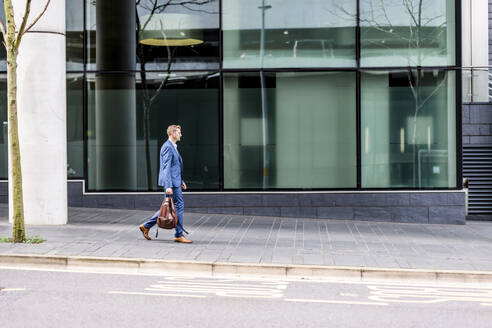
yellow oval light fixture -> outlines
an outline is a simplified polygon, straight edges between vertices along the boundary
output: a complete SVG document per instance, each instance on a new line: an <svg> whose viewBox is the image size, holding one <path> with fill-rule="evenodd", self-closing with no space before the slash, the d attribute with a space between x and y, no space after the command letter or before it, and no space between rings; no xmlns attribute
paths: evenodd
<svg viewBox="0 0 492 328"><path fill-rule="evenodd" d="M149 38L138 41L142 44L153 46L189 46L201 44L204 42L203 40L193 39L194 38L176 39L162 39L152 38Z"/></svg>

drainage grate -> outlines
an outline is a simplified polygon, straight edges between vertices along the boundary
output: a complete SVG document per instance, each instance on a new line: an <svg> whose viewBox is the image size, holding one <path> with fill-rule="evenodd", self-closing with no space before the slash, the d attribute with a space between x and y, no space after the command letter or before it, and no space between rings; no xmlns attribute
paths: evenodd
<svg viewBox="0 0 492 328"><path fill-rule="evenodd" d="M469 190L468 199L468 215L488 215L492 214L492 145L467 145L463 147L463 177L468 179Z"/></svg>

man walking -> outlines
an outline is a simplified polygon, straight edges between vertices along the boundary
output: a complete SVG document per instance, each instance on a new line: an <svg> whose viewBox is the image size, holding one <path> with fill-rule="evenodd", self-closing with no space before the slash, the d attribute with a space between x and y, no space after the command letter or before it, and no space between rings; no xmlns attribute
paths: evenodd
<svg viewBox="0 0 492 328"><path fill-rule="evenodd" d="M162 145L160 152L160 164L158 185L164 187L166 195L172 195L178 217L178 224L175 229L175 235L174 242L188 243L192 243L192 241L183 236L183 219L184 205L182 191L187 189L186 185L182 179L183 163L182 159L177 149L177 143L182 137L180 125L170 125L167 129L168 140ZM159 213L159 209L152 217L139 227L143 235L147 240L151 240L150 236L148 235L150 228L156 224L157 218Z"/></svg>

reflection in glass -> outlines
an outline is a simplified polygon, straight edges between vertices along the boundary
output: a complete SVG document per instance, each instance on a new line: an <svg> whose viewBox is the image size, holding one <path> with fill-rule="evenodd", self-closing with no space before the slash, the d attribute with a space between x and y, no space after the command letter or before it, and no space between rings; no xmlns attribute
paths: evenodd
<svg viewBox="0 0 492 328"><path fill-rule="evenodd" d="M67 70L83 70L83 31L84 27L83 20L83 1L77 0L68 0L66 3L66 52Z"/></svg>
<svg viewBox="0 0 492 328"><path fill-rule="evenodd" d="M96 56L96 68L98 72L95 77L95 144L96 189L101 190L135 190L137 184L136 143L135 110L136 106L135 73L131 71L135 66L135 49L136 45L135 24L135 2L131 0L109 0L105 1L97 1L96 6L97 21ZM117 128L114 121L118 119Z"/></svg>
<svg viewBox="0 0 492 328"><path fill-rule="evenodd" d="M492 70L486 67L482 68L462 68L462 103L485 103L489 102L492 97L489 93L489 75L492 74Z"/></svg>
<svg viewBox="0 0 492 328"><path fill-rule="evenodd" d="M84 154L83 147L84 147L83 140L83 74L69 73L67 76L67 155L67 178L84 178L84 171L83 158Z"/></svg>
<svg viewBox="0 0 492 328"><path fill-rule="evenodd" d="M184 179L190 189L218 189L219 185L218 122L218 74L202 72L181 72L179 73L147 73L146 88L137 74L136 86L129 89L130 94L136 90L136 105L132 130L136 129L136 144L131 150L135 154L137 171L135 191L162 191L161 187L157 186L159 163L159 152L163 142L167 140L166 127L171 124L181 124L183 132L183 140L177 145L184 161ZM97 123L95 99L95 86L94 75L89 74L88 81L88 184L90 191L103 190L97 187L97 139L98 139L96 127ZM144 122L145 118L144 107L149 94L151 98L151 105L149 113L149 129L148 138L146 137ZM123 129L119 120L114 119L108 129L109 135L117 135L116 131ZM118 91L124 93L125 89Z"/></svg>
<svg viewBox="0 0 492 328"><path fill-rule="evenodd" d="M6 59L7 55L6 53L5 46L1 45L0 46L0 71L6 71L7 69L7 64ZM2 0L0 3L0 20L3 22L7 21L5 19L4 3Z"/></svg>
<svg viewBox="0 0 492 328"><path fill-rule="evenodd" d="M224 185L225 189L254 188L271 189L278 188L356 188L356 132L355 73L332 73L265 73L264 94L266 101L262 101L261 79L259 73L224 73ZM262 103L269 107L267 111L262 110ZM265 162L265 152L269 160ZM266 132L269 138L263 138Z"/></svg>
<svg viewBox="0 0 492 328"><path fill-rule="evenodd" d="M133 17L137 36L135 56L137 65L132 68L143 71L157 70L219 69L219 0L139 0L132 3L136 8L136 13ZM118 11L109 12L104 16L98 14L96 8L96 1L87 1L86 7L87 51L87 68L92 71L95 67L96 50L96 31L97 21L96 16L109 21L117 19ZM106 0L112 2L114 8L120 5L120 1ZM115 26L116 29L121 27Z"/></svg>
<svg viewBox="0 0 492 328"><path fill-rule="evenodd" d="M273 68L292 67L355 67L355 47L356 1L318 0L312 0L308 2L292 0L223 0L223 40L224 68L250 68L269 67Z"/></svg>
<svg viewBox="0 0 492 328"><path fill-rule="evenodd" d="M89 70L94 70L96 63L96 1L85 1L86 13L85 29L86 31L86 68Z"/></svg>
<svg viewBox="0 0 492 328"><path fill-rule="evenodd" d="M181 0L138 0L137 7L136 27L137 31L137 58L140 71L161 69L168 70L177 69L181 70L192 69L218 69L219 65L219 0L191 0L185 2Z"/></svg>
<svg viewBox="0 0 492 328"><path fill-rule="evenodd" d="M0 136L0 179L6 180L8 175L8 136L7 113L7 74L0 74L0 121L1 125Z"/></svg>
<svg viewBox="0 0 492 328"><path fill-rule="evenodd" d="M436 66L455 65L455 0L360 0L361 50L361 65L374 67L397 66Z"/></svg>
<svg viewBox="0 0 492 328"><path fill-rule="evenodd" d="M456 187L456 129L455 72L438 70L414 70L410 71L380 72L364 72L361 77L361 103L362 121L361 125L362 147L362 187L371 188L397 187L412 188Z"/></svg>

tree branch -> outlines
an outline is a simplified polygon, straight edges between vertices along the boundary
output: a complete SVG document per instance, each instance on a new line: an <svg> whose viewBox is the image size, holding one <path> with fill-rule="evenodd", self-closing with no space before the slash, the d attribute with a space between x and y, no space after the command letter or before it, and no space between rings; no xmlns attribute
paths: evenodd
<svg viewBox="0 0 492 328"><path fill-rule="evenodd" d="M31 0L27 0L26 2L26 6L23 19L22 18L22 22L14 44L15 49L18 49L23 33L24 30L27 23L28 18L30 13Z"/></svg>
<svg viewBox="0 0 492 328"><path fill-rule="evenodd" d="M27 32L37 23L39 19L43 16L47 9L51 0L47 0L46 4L43 10L30 26L24 31L22 31L22 35Z"/></svg>

